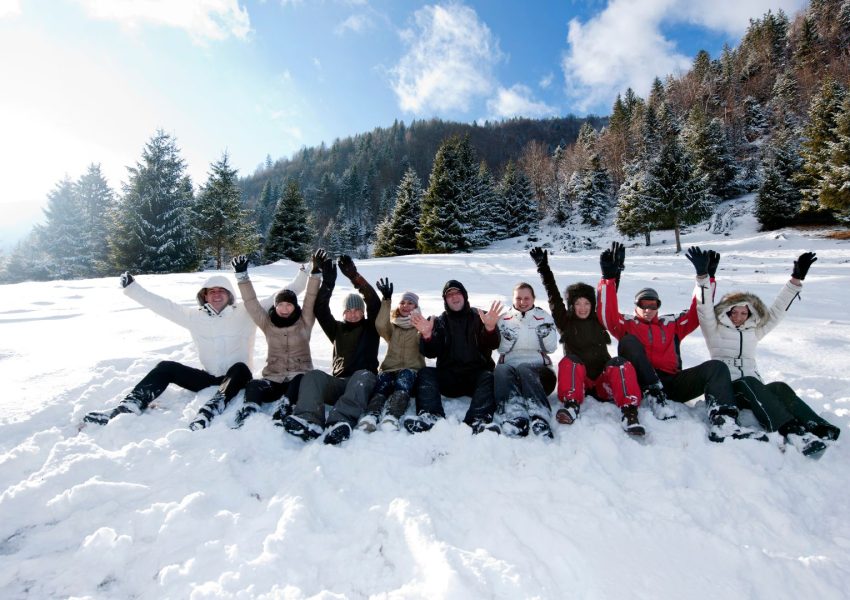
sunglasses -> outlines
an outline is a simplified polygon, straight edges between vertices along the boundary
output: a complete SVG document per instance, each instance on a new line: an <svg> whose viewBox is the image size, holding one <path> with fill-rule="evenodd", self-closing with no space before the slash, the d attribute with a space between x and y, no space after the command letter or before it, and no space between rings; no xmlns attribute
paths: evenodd
<svg viewBox="0 0 850 600"><path fill-rule="evenodd" d="M638 307L645 310L658 310L660 304L656 301L641 301L637 303Z"/></svg>

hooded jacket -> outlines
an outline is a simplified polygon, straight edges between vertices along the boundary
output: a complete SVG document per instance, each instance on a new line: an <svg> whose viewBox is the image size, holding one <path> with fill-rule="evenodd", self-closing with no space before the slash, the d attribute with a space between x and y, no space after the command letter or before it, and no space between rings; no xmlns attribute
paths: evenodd
<svg viewBox="0 0 850 600"><path fill-rule="evenodd" d="M239 362L245 363L251 370L256 331L256 327L243 304L234 302L235 296L230 279L222 275L214 275L207 278L196 295L198 307L184 306L146 290L136 279L123 290L125 295L159 315L188 330L194 342L199 359L205 371L215 376L223 376L231 366ZM217 313L203 301L206 288L222 287L230 294L230 303ZM301 271L294 281L286 286L297 293L304 289L307 277L306 272ZM272 297L263 302L271 306Z"/></svg>
<svg viewBox="0 0 850 600"><path fill-rule="evenodd" d="M712 359L720 360L728 365L732 380L736 380L746 376L750 376L762 380L757 368L755 355L758 342L778 325L784 317L794 300L798 297L802 287L789 282L784 285L777 297L769 308L755 295L747 292L736 292L725 295L716 305L712 306L716 283L706 278L696 280L697 311L701 329ZM746 321L739 327L735 327L727 313L735 306L747 306L750 314Z"/></svg>
<svg viewBox="0 0 850 600"><path fill-rule="evenodd" d="M524 313L512 305L499 321L498 328L500 333L499 354L499 363L511 365L528 364L551 366L552 362L549 356L557 348L558 340L558 333L551 315L542 308L535 306Z"/></svg>
<svg viewBox="0 0 850 600"><path fill-rule="evenodd" d="M405 328L392 322L398 316L397 308L391 308L391 299L384 299L377 317L376 326L378 333L387 343L387 349L385 357L380 366L380 372L393 372L405 369L419 370L425 366L425 360L420 351L418 331L412 326Z"/></svg>

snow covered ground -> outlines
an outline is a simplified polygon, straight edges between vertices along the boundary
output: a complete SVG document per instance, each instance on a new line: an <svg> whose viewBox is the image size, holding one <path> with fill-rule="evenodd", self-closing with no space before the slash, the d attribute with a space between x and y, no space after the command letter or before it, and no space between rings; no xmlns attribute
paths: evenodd
<svg viewBox="0 0 850 600"><path fill-rule="evenodd" d="M185 426L213 389L196 394L171 387L144 416L123 416L103 428L76 429L85 412L113 405L160 359L198 364L187 333L123 296L117 278L0 286L0 453L0 598L545 598L846 598L850 583L850 382L848 292L850 288L850 242L826 239L819 230L758 233L750 218L724 236L693 230L683 241L720 251L719 293L745 288L771 301L789 275L793 259L802 251L815 250L819 257L805 283L803 300L762 345L758 362L767 380L786 380L814 409L845 431L818 462L773 443L707 441L704 403L677 406L678 420L661 423L641 409L649 439L640 444L620 431L617 408L589 399L575 426L557 426L553 442L472 434L460 421L465 402L447 401L450 418L425 435L356 432L342 448L302 442L275 429L266 415L257 415L238 431L228 427L242 396L207 430L192 433ZM388 275L397 290L415 289L427 314L441 311L440 289L447 278L458 278L470 288L472 304L484 307L494 298L507 299L514 283L527 279L546 300L524 241L510 240L473 254L358 260L359 269L371 282ZM677 312L688 304L693 284L692 269L665 231L648 248L630 243L619 297L626 308L636 290L649 284L660 291L664 309ZM599 249L557 254L551 260L560 288L579 280L597 283ZM138 277L149 290L190 304L206 273ZM259 292L270 292L295 273L296 264L278 264L250 270ZM708 354L698 330L682 343L685 365L705 360ZM317 367L328 370L331 347L317 326L312 346ZM336 315L350 286L342 276L333 300ZM257 372L266 355L261 334L256 347Z"/></svg>

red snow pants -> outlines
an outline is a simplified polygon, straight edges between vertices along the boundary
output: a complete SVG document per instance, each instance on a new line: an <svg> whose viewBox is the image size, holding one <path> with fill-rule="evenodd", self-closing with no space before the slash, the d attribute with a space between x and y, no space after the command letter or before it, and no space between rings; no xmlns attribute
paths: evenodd
<svg viewBox="0 0 850 600"><path fill-rule="evenodd" d="M619 407L630 405L639 406L642 398L641 392L635 370L631 363L620 357L615 357L608 361L599 377L592 379L587 376L585 365L575 357L565 356L559 363L557 393L561 404L570 401L582 404L587 393L591 394L601 401L613 401Z"/></svg>

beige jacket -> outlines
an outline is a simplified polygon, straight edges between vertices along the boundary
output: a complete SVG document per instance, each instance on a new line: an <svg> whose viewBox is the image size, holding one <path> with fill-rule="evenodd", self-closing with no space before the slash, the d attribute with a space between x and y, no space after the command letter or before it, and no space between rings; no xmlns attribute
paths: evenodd
<svg viewBox="0 0 850 600"><path fill-rule="evenodd" d="M391 318L397 315L396 309L391 309L391 300L383 299L376 323L376 328L379 334L388 344L387 352L379 368L379 372L392 372L407 369L419 370L425 366L425 360L420 352L419 343L420 336L417 330L412 327L405 329L392 323Z"/></svg>

